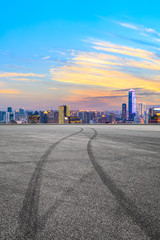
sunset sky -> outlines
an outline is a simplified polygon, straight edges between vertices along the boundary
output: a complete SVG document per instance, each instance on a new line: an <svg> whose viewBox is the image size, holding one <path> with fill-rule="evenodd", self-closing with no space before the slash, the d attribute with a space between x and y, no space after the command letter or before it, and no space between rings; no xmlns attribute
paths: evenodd
<svg viewBox="0 0 160 240"><path fill-rule="evenodd" d="M39 1L35 0L21 1L17 0L13 1L10 0L1 2L0 27L0 109L6 109L7 106L11 106L15 109L21 107L28 109L57 109L58 105L66 104L70 105L71 109L108 110L120 110L123 102L127 102L128 90L131 88L136 89L137 98L137 102L144 102L148 105L160 105L160 15L159 13L160 5L159 1L122 1L118 0L112 1L90 0L82 1Z"/></svg>

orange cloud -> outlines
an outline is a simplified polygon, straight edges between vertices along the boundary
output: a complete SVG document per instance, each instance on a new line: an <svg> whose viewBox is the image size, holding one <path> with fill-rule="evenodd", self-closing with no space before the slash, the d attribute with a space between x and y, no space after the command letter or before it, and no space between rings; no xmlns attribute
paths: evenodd
<svg viewBox="0 0 160 240"><path fill-rule="evenodd" d="M1 77L43 77L46 75L31 73L22 73L8 72L3 72L5 73L1 73L0 76Z"/></svg>
<svg viewBox="0 0 160 240"><path fill-rule="evenodd" d="M56 69L51 69L51 73L53 77L53 81L54 80L61 82L79 84L91 85L107 87L111 89L135 88L141 87L142 88L146 89L160 92L160 83L158 82L154 82L151 80L145 80L123 72L112 70L103 69L90 67L90 68L82 66L76 66L72 65L74 66L66 66L60 67Z"/></svg>
<svg viewBox="0 0 160 240"><path fill-rule="evenodd" d="M19 91L14 89L2 89L4 90L0 90L0 93L3 94L17 94L15 95L20 94L21 94L23 93Z"/></svg>
<svg viewBox="0 0 160 240"><path fill-rule="evenodd" d="M20 81L24 82L22 81L27 82L41 82L43 81L39 79L35 79L23 78L12 78L9 80L16 81Z"/></svg>
<svg viewBox="0 0 160 240"><path fill-rule="evenodd" d="M75 61L75 64L83 65L87 66L91 66L107 68L111 68L111 67L107 65L115 66L119 66L124 67L124 66L128 67L132 67L148 69L153 70L160 70L160 61L155 59L152 59L152 61L142 60L144 61L139 61L132 59L121 57L114 56L106 54L94 53L87 53L81 52L83 53L79 53L79 55L72 59Z"/></svg>
<svg viewBox="0 0 160 240"><path fill-rule="evenodd" d="M99 50L115 53L122 54L122 55L126 55L141 58L151 60L154 58L156 58L156 55L154 53L144 50L136 48L134 48L123 46L118 45L103 41L98 41L94 40L90 42L94 45L93 47L94 49Z"/></svg>

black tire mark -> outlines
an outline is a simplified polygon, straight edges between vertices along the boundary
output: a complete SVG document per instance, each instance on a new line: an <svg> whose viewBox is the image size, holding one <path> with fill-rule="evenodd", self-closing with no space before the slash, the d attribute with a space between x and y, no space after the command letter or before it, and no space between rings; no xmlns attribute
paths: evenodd
<svg viewBox="0 0 160 240"><path fill-rule="evenodd" d="M90 139L88 143L87 149L90 160L96 172L97 172L103 183L110 191L114 196L116 200L124 210L126 214L130 217L131 217L132 221L139 226L142 231L152 240L160 240L160 227L159 229L160 224L160 220L156 219L152 216L146 213L144 215L141 210L135 204L116 184L109 175L103 169L97 162L94 156L92 148L92 141L96 138L97 134L96 130L92 128L94 132L93 136Z"/></svg>
<svg viewBox="0 0 160 240"><path fill-rule="evenodd" d="M81 130L72 134L69 135L61 139L55 143L50 146L48 150L44 153L39 162L38 162L27 187L26 193L24 198L22 207L20 213L20 222L16 232L16 239L26 239L33 240L36 238L38 225L38 214L39 198L41 185L42 177L45 165L49 156L54 148L63 141L70 137L71 137L83 131L82 127Z"/></svg>

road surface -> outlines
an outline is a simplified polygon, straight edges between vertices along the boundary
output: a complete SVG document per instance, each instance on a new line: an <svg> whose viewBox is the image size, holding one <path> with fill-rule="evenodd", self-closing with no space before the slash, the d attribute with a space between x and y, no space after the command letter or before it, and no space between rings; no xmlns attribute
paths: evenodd
<svg viewBox="0 0 160 240"><path fill-rule="evenodd" d="M54 125L20 125L18 126L0 125L0 204L0 239L4 240L8 239L53 240L60 240L81 239L88 240L92 239L99 240L156 240L160 239L160 126L138 125Z"/></svg>

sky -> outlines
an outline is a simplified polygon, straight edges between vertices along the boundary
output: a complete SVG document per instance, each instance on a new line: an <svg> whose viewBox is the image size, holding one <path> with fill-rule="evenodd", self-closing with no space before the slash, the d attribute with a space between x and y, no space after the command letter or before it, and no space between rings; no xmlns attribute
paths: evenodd
<svg viewBox="0 0 160 240"><path fill-rule="evenodd" d="M0 27L0 110L11 106L15 109L22 107L26 109L45 110L56 109L61 105L70 105L71 109L88 110L120 110L122 103L128 103L128 90L132 88L136 90L137 103L143 102L150 106L159 105L160 101L160 18L159 10L160 8L160 1L142 1L124 1L118 0L110 1L106 0L92 1L88 0L84 1L48 1L29 1L9 0L1 2Z"/></svg>

